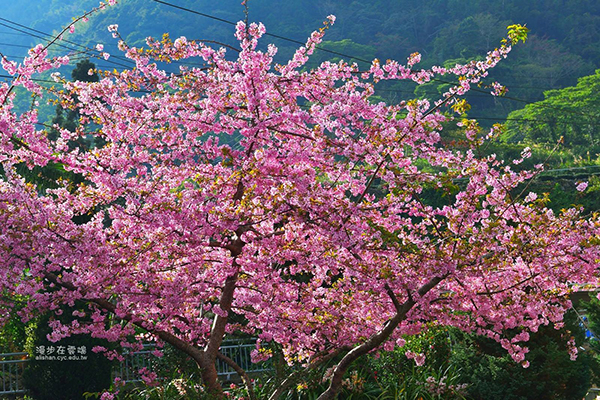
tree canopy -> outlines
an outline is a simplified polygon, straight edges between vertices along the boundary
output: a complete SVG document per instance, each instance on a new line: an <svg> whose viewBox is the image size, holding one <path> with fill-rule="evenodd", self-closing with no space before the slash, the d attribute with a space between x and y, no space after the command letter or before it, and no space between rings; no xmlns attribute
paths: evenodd
<svg viewBox="0 0 600 400"><path fill-rule="evenodd" d="M144 331L190 355L199 365L203 382L212 392L221 393L214 362L218 358L236 364L218 351L225 335L243 334L258 337L254 360L270 357L269 342L280 345L288 363L311 368L333 357L341 357L319 399L333 399L350 364L370 351L404 345L404 338L437 325L452 326L496 340L516 361L526 366L528 334L551 322L559 325L570 303L566 295L586 285L597 285L600 223L596 217L582 217L578 208L556 213L546 207L546 200L527 191L527 182L544 168L518 169L518 165L531 154L527 148L517 159L505 161L480 153L479 148L499 134L497 127L484 133L472 119L456 118L464 135L459 146L441 141L442 124L452 122L442 110L446 105L460 115L467 107L462 97L528 35L525 27L513 24L504 43L480 60L446 67L419 68L420 55L414 52L406 63L373 61L368 71L343 61L307 68L307 62L335 18L331 16L285 64L274 64L275 46L257 47L266 30L262 24L236 24L237 48L213 46L185 39L148 39L144 48L130 46L121 38L116 24L108 27L136 68L102 72L97 82L69 81L56 72L51 75L61 89L45 89L32 77L68 63L68 57L48 57L47 47L38 44L21 64L3 58L2 65L13 81L0 84L0 241L2 310L13 307L16 295L29 302L21 312L25 319L66 305L84 304L66 324L60 317L50 322L52 341L83 332L136 348ZM20 113L14 112L15 87L22 87L37 98L54 98L63 109L76 111L80 120L72 130L55 126L61 134L53 141L38 123L36 108ZM414 100L388 104L373 100L374 84L383 81L427 82L446 75L461 82L433 100ZM79 178L57 177L52 188L41 188L18 169L57 164ZM198 63L170 74L159 68L156 61L191 59ZM431 205L420 198L426 188L448 196L444 205ZM97 139L90 148L72 145L88 134ZM418 365L424 355L407 353ZM291 381L286 380L273 395L274 399ZM233 146L230 139L234 134L241 139Z"/></svg>

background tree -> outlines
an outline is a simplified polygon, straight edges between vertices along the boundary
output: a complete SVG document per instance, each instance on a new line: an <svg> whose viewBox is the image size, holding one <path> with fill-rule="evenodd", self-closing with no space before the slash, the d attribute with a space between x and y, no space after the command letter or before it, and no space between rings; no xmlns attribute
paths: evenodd
<svg viewBox="0 0 600 400"><path fill-rule="evenodd" d="M95 353L91 350L97 346L110 346L107 341L92 338L88 335L73 335L67 339L56 342L50 342L46 336L52 332L51 324L55 321L60 320L67 325L72 322L72 314L78 308L63 306L61 316L57 316L54 312L47 313L35 321L29 340L29 351L31 356L26 365L23 376L23 383L28 392L28 396L36 400L53 400L58 398L67 400L83 400L85 392L100 392L110 388L112 381L112 370L113 362L100 354ZM56 359L45 359L44 357L60 357ZM53 349L52 353L48 353L49 349ZM73 357L78 359L68 359Z"/></svg>
<svg viewBox="0 0 600 400"><path fill-rule="evenodd" d="M462 335L457 335L453 347L452 362L461 367L462 376L468 384L467 392L472 399L492 399L521 400L537 398L574 400L583 398L592 384L592 369L597 369L597 362L589 351L582 351L576 361L570 360L565 343L565 336L572 337L580 347L584 342L584 333L574 312L572 310L565 318L565 328L557 329L553 326L541 327L539 331L532 335L530 342L531 351L528 357L531 365L525 369L514 363L497 343L481 337Z"/></svg>
<svg viewBox="0 0 600 400"><path fill-rule="evenodd" d="M521 140L528 143L542 143L551 145L557 143L562 137L567 148L576 149L579 154L589 151L594 158L599 150L600 137L598 133L600 122L599 102L600 76L600 70L596 70L596 74L580 78L576 86L557 90L546 91L544 100L528 105L523 109L512 112L509 116L510 120L507 124L507 133L505 137L506 141L517 141Z"/></svg>
<svg viewBox="0 0 600 400"><path fill-rule="evenodd" d="M79 123L79 113L76 108L72 108L65 110L60 104L56 106L56 114L51 122L53 126L50 130L49 135L49 140L56 140L60 134L58 129L54 125L72 132L75 131ZM85 59L78 62L73 70L72 69L71 76L73 81L88 82L99 82L99 77L97 73L95 64L89 61L89 59ZM87 145L82 141L77 145L82 146ZM76 104L78 100L74 99L74 103Z"/></svg>

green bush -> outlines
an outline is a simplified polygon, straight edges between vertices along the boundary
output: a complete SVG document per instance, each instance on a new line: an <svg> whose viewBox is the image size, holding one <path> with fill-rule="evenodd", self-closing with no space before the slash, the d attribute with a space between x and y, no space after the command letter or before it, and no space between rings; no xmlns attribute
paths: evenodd
<svg viewBox="0 0 600 400"><path fill-rule="evenodd" d="M94 346L107 346L107 342L84 335L77 335L67 338L55 343L50 342L46 337L51 331L47 323L54 314L46 314L37 321L37 327L32 331L31 344L32 348L28 349L32 357L26 366L23 379L29 395L35 400L81 400L84 392L98 392L110 387L112 363L101 354L96 354L91 351ZM65 311L62 315L69 314ZM52 349L50 355L48 349ZM62 361L59 357L65 357Z"/></svg>
<svg viewBox="0 0 600 400"><path fill-rule="evenodd" d="M495 342L489 339L455 332L455 342L452 353L452 363L461 365L466 383L469 397L475 400L518 400L541 399L578 400L583 398L591 384L591 372L593 357L586 351L581 351L576 361L571 361L566 345L566 339L573 334L579 346L583 341L583 334L573 314L568 314L566 324L568 331L562 329L558 330L551 326L541 327L539 331L532 335L527 345L530 351L525 358L530 362L529 368L524 368L519 364L514 362L506 352Z"/></svg>

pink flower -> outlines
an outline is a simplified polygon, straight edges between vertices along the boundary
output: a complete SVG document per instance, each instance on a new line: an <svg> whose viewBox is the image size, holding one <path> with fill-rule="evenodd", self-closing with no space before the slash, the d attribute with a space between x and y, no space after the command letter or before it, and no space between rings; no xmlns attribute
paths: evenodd
<svg viewBox="0 0 600 400"><path fill-rule="evenodd" d="M102 52L104 48L104 45L102 44L97 44L95 47L97 51Z"/></svg>
<svg viewBox="0 0 600 400"><path fill-rule="evenodd" d="M582 192L587 189L588 183L586 182L581 182L576 186L576 190L580 192Z"/></svg>
<svg viewBox="0 0 600 400"><path fill-rule="evenodd" d="M405 355L408 359L413 359L418 367L424 365L425 361L425 355L421 353L415 353L411 351L407 351L406 350Z"/></svg>
<svg viewBox="0 0 600 400"><path fill-rule="evenodd" d="M531 192L525 197L524 201L527 202L531 202L536 200L537 198L537 194L533 192Z"/></svg>
<svg viewBox="0 0 600 400"><path fill-rule="evenodd" d="M417 366L421 366L424 365L425 361L425 355L421 353L415 356L414 360Z"/></svg>

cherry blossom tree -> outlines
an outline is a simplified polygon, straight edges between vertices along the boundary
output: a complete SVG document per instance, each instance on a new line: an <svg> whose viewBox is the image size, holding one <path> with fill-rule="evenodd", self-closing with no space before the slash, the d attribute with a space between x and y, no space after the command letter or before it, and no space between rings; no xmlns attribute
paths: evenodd
<svg viewBox="0 0 600 400"><path fill-rule="evenodd" d="M406 63L374 60L368 71L343 61L309 68L306 63L335 18L331 17L285 65L274 64L275 45L261 51L257 46L266 29L260 24L237 24L238 50L185 40L148 40L145 49L130 47L120 38L117 26L109 27L135 69L102 73L99 82L70 82L53 72L58 88L44 89L32 77L67 63L68 57L48 58L47 46L37 45L20 65L3 57L2 66L14 79L0 85L0 242L2 306L10 310L16 297L28 299L21 316L26 320L48 310L60 312L62 305L87 304L74 312L70 323L52 322L51 341L83 332L133 347L135 334L143 331L191 356L199 366L203 383L215 394L222 393L214 361L221 358L240 372L252 394L251 382L235 362L218 351L225 336L240 333L258 337L255 361L270 357L269 342L278 343L288 362L310 369L336 357L340 360L332 371L329 387L318 399L333 399L351 362L370 352L403 345L406 337L440 324L491 337L526 367L527 339L540 325L559 324L570 303L567 296L585 285L596 286L600 222L573 209L556 214L526 188L542 168L518 170L519 159L506 162L479 151L498 134L498 126L485 133L473 120L450 117L445 106L460 114L467 107L461 97L496 65L527 32L523 27L511 26L507 40L483 60L449 68L417 69L420 56L413 53ZM371 101L378 81L395 80L429 81L439 75L461 82L436 101L412 100L393 104ZM22 88L42 101L54 101L81 116L74 132L60 127L57 140L48 139L49 128L39 125L37 108L19 114L14 110L15 88ZM40 168L58 165L69 173L44 190L17 167ZM466 135L459 148L441 140L442 127L457 122ZM180 67L179 73L166 73L157 63L192 58L198 67ZM445 204L437 207L424 200L423 190L444 194ZM275 400L295 379L290 375L270 397ZM73 146L82 137L93 138L94 146ZM423 356L408 352L420 364Z"/></svg>

